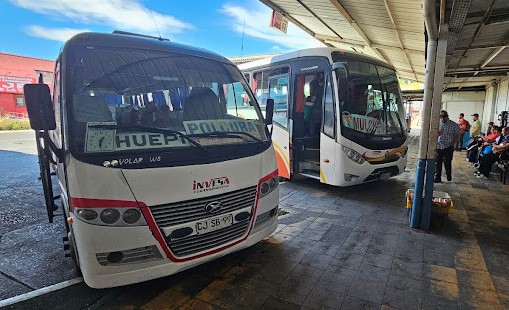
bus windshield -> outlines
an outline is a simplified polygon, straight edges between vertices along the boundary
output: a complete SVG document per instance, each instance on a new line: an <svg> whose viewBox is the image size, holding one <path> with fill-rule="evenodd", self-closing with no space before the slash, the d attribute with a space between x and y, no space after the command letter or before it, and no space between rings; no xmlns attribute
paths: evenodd
<svg viewBox="0 0 509 310"><path fill-rule="evenodd" d="M380 141L391 140L398 137L405 137L407 128L406 126L405 113L399 89L397 76L394 71L388 68L370 63L356 60L348 60L344 62L348 73L347 83L337 83L346 87L346 96L340 107L341 113L341 118L342 132L353 134L356 136L361 136L365 140ZM338 78L341 73L337 72Z"/></svg>
<svg viewBox="0 0 509 310"><path fill-rule="evenodd" d="M71 125L71 143L74 150L83 154L105 152L119 152L140 151L148 149L152 151L163 150L205 148L211 146L223 146L245 144L266 144L268 140L262 116L239 70L231 64L183 54L130 48L118 48L89 47L76 49L67 57L70 79L66 96Z"/></svg>

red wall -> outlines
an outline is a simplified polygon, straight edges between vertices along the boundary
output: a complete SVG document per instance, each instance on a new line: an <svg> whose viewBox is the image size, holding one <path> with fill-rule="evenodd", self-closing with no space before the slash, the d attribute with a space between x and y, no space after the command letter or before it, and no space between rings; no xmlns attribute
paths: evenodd
<svg viewBox="0 0 509 310"><path fill-rule="evenodd" d="M27 116L27 112L25 104L24 103L22 107L18 107L16 104L16 97L20 97L24 99L23 94L22 94L0 93L0 115L3 115L5 113L21 113L26 115L24 116Z"/></svg>

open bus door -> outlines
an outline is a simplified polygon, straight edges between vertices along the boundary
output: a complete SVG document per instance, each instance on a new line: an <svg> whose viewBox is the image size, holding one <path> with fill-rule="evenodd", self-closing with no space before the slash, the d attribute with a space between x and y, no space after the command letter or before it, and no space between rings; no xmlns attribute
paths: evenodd
<svg viewBox="0 0 509 310"><path fill-rule="evenodd" d="M291 171L291 156L290 152L291 130L292 130L291 121L289 118L288 110L289 74L281 74L283 75L271 76L268 81L269 83L268 99L274 100L273 125L272 139L276 154L279 176L290 179Z"/></svg>

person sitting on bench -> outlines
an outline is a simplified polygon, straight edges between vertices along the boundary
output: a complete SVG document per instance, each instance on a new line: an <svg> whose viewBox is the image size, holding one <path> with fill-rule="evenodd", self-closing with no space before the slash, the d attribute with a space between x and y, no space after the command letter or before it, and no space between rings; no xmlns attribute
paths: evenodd
<svg viewBox="0 0 509 310"><path fill-rule="evenodd" d="M500 144L493 144L491 152L484 154L479 163L479 169L477 175L478 178L483 179L488 179L490 171L492 166L501 158L502 154L508 154L505 152L509 150L509 127L505 127L502 131L503 138L499 139Z"/></svg>

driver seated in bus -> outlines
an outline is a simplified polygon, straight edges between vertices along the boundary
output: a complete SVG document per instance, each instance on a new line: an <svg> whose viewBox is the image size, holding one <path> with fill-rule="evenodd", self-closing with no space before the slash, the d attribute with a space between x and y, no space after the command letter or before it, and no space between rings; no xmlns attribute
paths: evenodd
<svg viewBox="0 0 509 310"><path fill-rule="evenodd" d="M157 114L156 116L157 111L157 107L153 101L148 101L150 102L146 103L144 108L142 108L142 115L141 124L147 126L154 126L157 120Z"/></svg>
<svg viewBox="0 0 509 310"><path fill-rule="evenodd" d="M193 87L190 95L188 96L184 107L183 116L184 121L197 120L222 119L226 113L225 108L223 110L220 104L218 96L214 92L213 90L207 87Z"/></svg>

